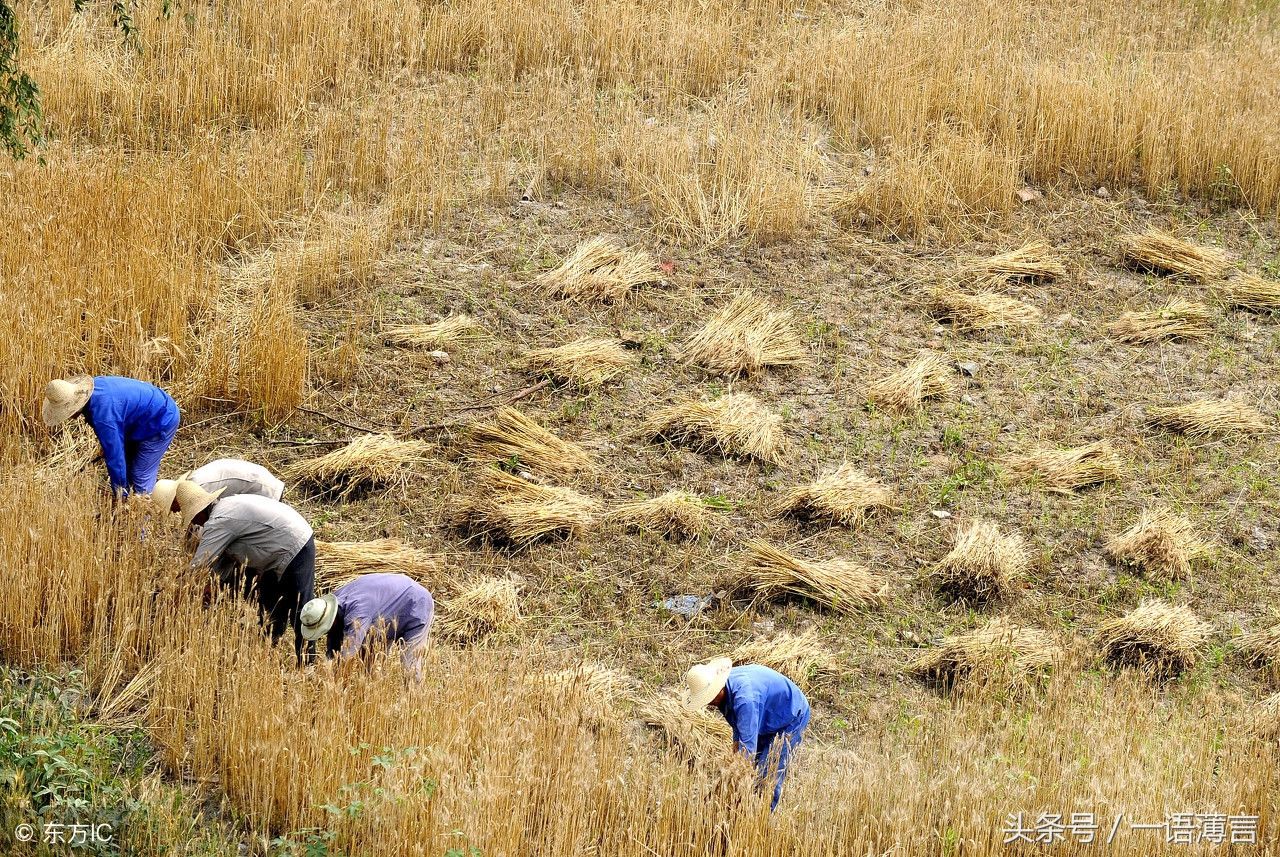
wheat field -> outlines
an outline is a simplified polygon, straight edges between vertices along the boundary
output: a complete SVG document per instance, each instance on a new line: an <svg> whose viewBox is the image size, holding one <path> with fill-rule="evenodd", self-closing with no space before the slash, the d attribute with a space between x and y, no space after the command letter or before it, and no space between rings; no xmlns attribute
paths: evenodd
<svg viewBox="0 0 1280 857"><path fill-rule="evenodd" d="M1278 277L1280 5L1264 0L929 4L832 0L557 0L136 4L137 45L124 43L106 4L37 3L17 2L22 64L40 85L49 140L40 160L0 161L0 443L0 660L22 667L81 668L99 709L145 725L160 771L234 825L245 854L273 856L326 830L326 853L406 855L996 855L1033 848L1004 842L1013 816L1094 815L1097 842L1063 829L1049 854L1212 854L1229 848L1202 837L1181 845L1167 824L1174 814L1257 816L1257 854L1280 854L1280 746L1255 722L1276 678L1240 662L1234 638L1275 619L1280 470L1270 429L1280 408L1273 372L1280 346L1274 317L1215 302L1216 284L1175 283L1124 267L1119 237L1155 227L1227 252L1235 277ZM164 470L177 472L219 455L245 455L282 472L367 433L434 444L387 488L359 498L293 495L327 542L395 538L442 558L431 588L449 596L482 577L518 581L524 621L516 634L479 647L433 644L422 684L408 683L393 663L296 671L234 600L203 606L175 532L137 505L106 505L97 466L51 467L69 441L39 424L40 393L48 379L80 371L138 376L173 392L184 422ZM752 792L728 753L691 759L642 726L647 699L679 683L686 666L777 630L813 631L835 658L778 813ZM698 540L604 526L517 550L464 539L447 513L493 463L518 475L537 462L469 460L460 437L507 404L603 462L598 472L554 476L603 510L678 488L713 513ZM910 664L945 637L991 618L938 599L926 575L948 552L955 524L982 516L1026 540L1028 563L1001 614L1052 634L1068 655L1032 693L941 693L911 678ZM654 608L666 596L720 591L751 538L863 564L886 581L882 603L846 614L803 603L731 602L688 623ZM1050 244L1065 268L1054 284L1002 283L1000 291L1043 310L1044 324L979 331L935 323L922 298L969 259L1035 242ZM1106 665L1096 630L1151 596L1190 604L1210 628L1194 668L1173 682ZM790 314L795 358L729 382L682 360L680 348L744 288ZM759 400L787 453L748 461L644 436L657 407L740 394ZM1189 582L1148 581L1108 561L1104 543L1159 500L1224 546ZM893 488L893 504L855 527L830 529L775 514L779 493L847 462ZM549 295L539 280L600 234L659 262L623 303L594 306ZM1001 462L1029 448L1082 448L1112 443L1127 473L1067 497L1006 476ZM1134 410L1143 402L1232 397L1258 409L1265 432L1226 441L1151 432ZM529 350L591 336L634 354L627 372L600 389L532 383L519 361ZM1107 337L1108 320L1176 300L1210 301L1215 323L1204 339L1131 345ZM905 413L868 406L867 382L927 348L954 392ZM588 660L632 675L640 688L602 705L594 690L546 692L522 678ZM427 351L387 348L379 331L465 314L487 332ZM132 853L182 853L179 843L145 843Z"/></svg>

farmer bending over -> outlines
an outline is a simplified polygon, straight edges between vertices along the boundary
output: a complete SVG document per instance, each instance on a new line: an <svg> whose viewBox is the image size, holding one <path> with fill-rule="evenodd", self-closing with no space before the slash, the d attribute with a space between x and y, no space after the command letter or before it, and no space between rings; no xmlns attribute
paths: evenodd
<svg viewBox="0 0 1280 857"><path fill-rule="evenodd" d="M184 529L203 527L191 566L216 568L222 582L233 587L247 597L255 591L263 620L269 622L272 641L276 642L290 625L294 628L295 652L300 664L303 649L299 614L301 606L314 597L315 563L315 543L312 529L297 511L283 503L260 496L245 494L221 499L221 491L207 492L192 480L178 483L176 495Z"/></svg>
<svg viewBox="0 0 1280 857"><path fill-rule="evenodd" d="M810 707L804 694L791 680L773 670L761 665L748 665L733 667L730 658L719 658L690 668L686 676L685 704L693 708L704 707L718 709L731 725L736 748L755 763L763 783L768 781L771 765L770 753L776 742L779 749L771 810L777 808L791 753L799 743L810 716Z"/></svg>
<svg viewBox="0 0 1280 857"><path fill-rule="evenodd" d="M54 379L46 385L42 413L44 424L52 427L81 414L94 431L100 443L114 495L118 497L131 493L150 494L155 486L161 460L172 441L180 422L179 410L172 397L154 385L134 379L114 376L79 376L69 379Z"/></svg>
<svg viewBox="0 0 1280 857"><path fill-rule="evenodd" d="M280 501L284 490L284 484L263 466L239 459L224 458L212 461L197 469L179 476L176 480L162 479L157 481L152 497L157 507L175 512L179 511L176 500L177 482L188 480L196 483L208 493L220 492L223 499L244 494L252 494Z"/></svg>
<svg viewBox="0 0 1280 857"><path fill-rule="evenodd" d="M417 679L421 680L421 663L434 613L434 598L426 588L403 574L389 573L362 574L333 592L306 602L301 611L302 637L310 642L326 638L325 651L327 656L354 657L377 642L400 646L403 666Z"/></svg>

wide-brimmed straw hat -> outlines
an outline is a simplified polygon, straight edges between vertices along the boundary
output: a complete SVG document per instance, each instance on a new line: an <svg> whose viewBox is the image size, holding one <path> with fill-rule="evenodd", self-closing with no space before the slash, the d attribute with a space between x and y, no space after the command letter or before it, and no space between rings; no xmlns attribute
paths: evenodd
<svg viewBox="0 0 1280 857"><path fill-rule="evenodd" d="M69 379L54 379L46 384L42 409L42 419L46 426L55 426L70 418L80 411L91 397L94 387L94 379L90 376L77 376Z"/></svg>
<svg viewBox="0 0 1280 857"><path fill-rule="evenodd" d="M162 512L170 512L176 497L177 488L181 480L167 479L158 479L151 494L151 499L154 506Z"/></svg>
<svg viewBox="0 0 1280 857"><path fill-rule="evenodd" d="M221 488L212 493L204 490L199 484L191 481L179 481L176 487L176 495L182 517L182 528L189 528L194 518L202 511L215 502L225 489Z"/></svg>
<svg viewBox="0 0 1280 857"><path fill-rule="evenodd" d="M302 606L299 617L302 637L308 641L315 641L326 635L330 630L335 622L338 605L337 597L331 593L309 600Z"/></svg>
<svg viewBox="0 0 1280 857"><path fill-rule="evenodd" d="M725 657L714 659L705 664L696 664L689 669L686 675L686 688L683 699L685 706L692 708L702 708L707 706L725 686L732 666L732 659Z"/></svg>

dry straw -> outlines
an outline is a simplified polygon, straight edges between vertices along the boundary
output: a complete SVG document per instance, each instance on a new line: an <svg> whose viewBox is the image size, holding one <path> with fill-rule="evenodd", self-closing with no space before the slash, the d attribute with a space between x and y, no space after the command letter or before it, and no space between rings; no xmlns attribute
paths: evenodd
<svg viewBox="0 0 1280 857"><path fill-rule="evenodd" d="M1197 282L1205 282L1220 278L1230 268L1226 253L1219 249L1201 246L1184 241L1168 233L1156 230L1151 230L1143 233L1126 235L1120 239L1125 261L1138 269L1164 275L1180 277Z"/></svg>
<svg viewBox="0 0 1280 857"><path fill-rule="evenodd" d="M619 505L611 513L612 518L627 528L652 532L669 539L696 539L706 531L711 517L706 505L696 496L680 490L672 490L656 497Z"/></svg>
<svg viewBox="0 0 1280 857"><path fill-rule="evenodd" d="M442 601L433 628L442 639L458 644L472 644L480 642L495 634L510 634L520 625L521 617L516 586L512 581L499 578L484 578L471 584L456 595Z"/></svg>
<svg viewBox="0 0 1280 857"><path fill-rule="evenodd" d="M522 547L539 540L551 538L567 538L579 535L591 526L601 510L600 502L564 488L539 485L497 469L488 468L480 479L477 494L457 501L453 511L453 522L464 530L499 544Z"/></svg>
<svg viewBox="0 0 1280 857"><path fill-rule="evenodd" d="M328 494L334 494L344 499L355 493L382 487L406 485L413 467L427 462L426 453L433 448L429 442L399 440L389 434L369 434L358 438L342 448L316 458L304 460L291 466L287 471L293 479L316 486Z"/></svg>
<svg viewBox="0 0 1280 857"><path fill-rule="evenodd" d="M1050 633L1038 629L1018 626L1002 618L996 618L976 630L945 637L938 646L921 657L909 669L914 675L942 689L969 692L980 689L991 689L1007 692L1028 688L1054 666L1061 652Z"/></svg>
<svg viewBox="0 0 1280 857"><path fill-rule="evenodd" d="M1068 493L1081 488L1119 479L1124 473L1123 464L1107 441L1097 441L1080 447L1061 449L1039 449L1007 458L1006 463L1012 472L1018 475L1033 478L1046 490Z"/></svg>
<svg viewBox="0 0 1280 857"><path fill-rule="evenodd" d="M553 296L622 303L628 298L632 290L646 284L663 281L662 275L651 255L643 251L632 251L605 237L596 237L583 242L558 268L541 276L538 280Z"/></svg>
<svg viewBox="0 0 1280 857"><path fill-rule="evenodd" d="M1201 400L1185 404L1148 408L1147 417L1151 424L1197 438L1228 434L1257 434L1267 431L1268 426L1262 414L1254 408L1241 402L1230 400Z"/></svg>
<svg viewBox="0 0 1280 857"><path fill-rule="evenodd" d="M1200 649L1208 637L1208 628L1185 606L1176 606L1154 599L1147 599L1129 613L1104 623L1098 630L1098 640L1104 659L1117 666L1137 668L1161 678L1172 677L1193 666L1198 661Z"/></svg>
<svg viewBox="0 0 1280 857"><path fill-rule="evenodd" d="M1242 634L1237 642L1237 647L1249 665L1260 668L1269 666L1280 671L1280 623Z"/></svg>
<svg viewBox="0 0 1280 857"><path fill-rule="evenodd" d="M663 694L647 700L643 706L645 724L658 730L669 747L685 758L694 762L722 755L731 744L732 732L726 720L717 714L713 714L703 709L690 709L677 695Z"/></svg>
<svg viewBox="0 0 1280 857"><path fill-rule="evenodd" d="M430 324L398 325L386 327L382 332L383 341L390 345L418 348L442 348L456 343L476 340L484 337L484 330L470 315L461 314L448 317Z"/></svg>
<svg viewBox="0 0 1280 857"><path fill-rule="evenodd" d="M1039 308L1003 294L988 291L968 293L944 286L936 291L932 300L931 311L936 318L951 322L957 329L975 331L1006 327L1027 327L1039 324L1043 318Z"/></svg>
<svg viewBox="0 0 1280 857"><path fill-rule="evenodd" d="M1212 311L1203 303L1178 298L1171 301L1163 307L1155 310L1126 312L1108 327L1111 333L1118 341L1134 344L1141 344L1176 338L1197 338L1208 336L1212 331Z"/></svg>
<svg viewBox="0 0 1280 857"><path fill-rule="evenodd" d="M930 573L930 579L941 593L954 600L977 606L1008 598L1025 574L1030 557L1021 534L1003 534L992 521L976 520L958 530L951 550Z"/></svg>
<svg viewBox="0 0 1280 857"><path fill-rule="evenodd" d="M689 446L700 451L715 451L726 456L752 457L765 462L776 463L781 461L785 448L780 415L768 412L757 399L748 394L730 393L713 400L690 400L659 410L646 424L645 431L654 437Z"/></svg>
<svg viewBox="0 0 1280 857"><path fill-rule="evenodd" d="M1066 268L1053 252L1052 248L1044 242L1031 242L1015 250L985 258L973 260L961 268L961 277L992 282L1045 282L1066 276Z"/></svg>
<svg viewBox="0 0 1280 857"><path fill-rule="evenodd" d="M1249 712L1249 733L1257 738L1265 741L1274 742L1280 740L1280 693L1275 693L1254 705Z"/></svg>
<svg viewBox="0 0 1280 857"><path fill-rule="evenodd" d="M633 678L622 670L591 662L584 662L575 666L561 670L541 673L527 678L528 684L543 691L547 697L561 704L569 702L580 712L586 722L596 724L616 717L615 705L624 700L637 684Z"/></svg>
<svg viewBox="0 0 1280 857"><path fill-rule="evenodd" d="M808 690L820 683L828 682L839 673L839 663L835 655L823 645L821 638L812 628L800 634L783 633L769 640L755 640L744 643L733 650L729 655L735 664L761 664L777 671L791 679L803 690Z"/></svg>
<svg viewBox="0 0 1280 857"><path fill-rule="evenodd" d="M101 453L101 446L96 436L91 429L79 420L72 424L66 424L53 436L53 450L35 465L36 471L42 475L53 478L63 478L86 471Z"/></svg>
<svg viewBox="0 0 1280 857"><path fill-rule="evenodd" d="M774 308L769 302L749 292L741 292L716 313L684 347L682 357L688 363L699 366L715 374L734 375L750 374L766 367L795 365L804 361L807 355L804 345L795 329L791 314Z"/></svg>
<svg viewBox="0 0 1280 857"><path fill-rule="evenodd" d="M596 464L591 455L577 444L563 440L520 411L505 406L495 413L490 422L477 423L471 426L465 443L466 455L473 462L526 468L531 471L556 476L571 476L578 473L595 471Z"/></svg>
<svg viewBox="0 0 1280 857"><path fill-rule="evenodd" d="M544 374L559 382L590 387L599 385L634 367L638 361L634 354L624 349L620 343L614 340L595 338L580 338L560 346L533 350L526 353L520 362L522 366Z"/></svg>
<svg viewBox="0 0 1280 857"><path fill-rule="evenodd" d="M385 538L379 540L336 542L316 540L316 584L318 589L335 589L350 582L358 576L369 573L398 573L406 575L425 585L431 585L441 566L441 557L408 545L397 539Z"/></svg>
<svg viewBox="0 0 1280 857"><path fill-rule="evenodd" d="M807 484L790 489L781 502L778 512L804 520L827 520L848 526L858 525L873 509L890 507L892 499L890 491L882 484L849 463L845 464Z"/></svg>
<svg viewBox="0 0 1280 857"><path fill-rule="evenodd" d="M918 408L924 399L941 397L955 390L951 368L943 355L923 349L914 360L901 370L871 384L867 390L868 399L875 404L889 410L904 411Z"/></svg>
<svg viewBox="0 0 1280 857"><path fill-rule="evenodd" d="M1272 312L1280 310L1280 281L1259 277L1255 275L1241 274L1228 282L1222 287L1223 296L1230 305L1260 312Z"/></svg>
<svg viewBox="0 0 1280 857"><path fill-rule="evenodd" d="M887 582L863 566L847 560L833 560L822 562L802 560L762 540L748 542L748 553L736 588L749 590L764 598L772 598L787 594L803 597L838 611L853 612L865 606L882 603L887 593Z"/></svg>
<svg viewBox="0 0 1280 857"><path fill-rule="evenodd" d="M1210 554L1210 546L1199 540L1191 522L1164 509L1142 510L1137 522L1127 531L1111 538L1106 545L1106 552L1116 561L1139 568L1149 578L1164 581L1184 580L1190 576L1192 563Z"/></svg>

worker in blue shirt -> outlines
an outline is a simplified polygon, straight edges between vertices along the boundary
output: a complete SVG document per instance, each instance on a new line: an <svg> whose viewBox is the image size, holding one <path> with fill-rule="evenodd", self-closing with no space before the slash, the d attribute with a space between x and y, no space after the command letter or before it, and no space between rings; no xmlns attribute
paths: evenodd
<svg viewBox="0 0 1280 857"><path fill-rule="evenodd" d="M150 494L156 482L161 460L173 440L180 420L178 407L170 395L154 385L134 379L112 376L80 376L67 379L54 379L46 385L42 413L44 424L52 427L80 414L92 428L101 445L113 492L117 496L133 493Z"/></svg>
<svg viewBox="0 0 1280 857"><path fill-rule="evenodd" d="M768 667L753 664L733 667L730 658L720 658L690 668L686 676L685 702L688 707L718 709L732 728L736 748L754 762L760 774L762 783L766 782L776 758L776 778L771 805L774 810L779 801L791 753L799 744L810 717L810 706L802 691L789 679Z"/></svg>

